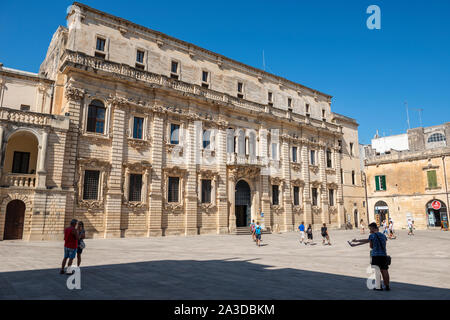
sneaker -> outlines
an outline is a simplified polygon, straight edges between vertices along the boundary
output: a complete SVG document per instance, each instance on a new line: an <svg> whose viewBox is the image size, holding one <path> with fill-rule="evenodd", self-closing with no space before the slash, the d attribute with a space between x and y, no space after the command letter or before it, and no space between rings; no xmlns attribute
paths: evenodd
<svg viewBox="0 0 450 320"><path fill-rule="evenodd" d="M376 288L372 289L375 291L383 291L383 290L382 286L380 289Z"/></svg>
<svg viewBox="0 0 450 320"><path fill-rule="evenodd" d="M385 289L386 291L390 291L390 287L388 286L386 286Z"/></svg>

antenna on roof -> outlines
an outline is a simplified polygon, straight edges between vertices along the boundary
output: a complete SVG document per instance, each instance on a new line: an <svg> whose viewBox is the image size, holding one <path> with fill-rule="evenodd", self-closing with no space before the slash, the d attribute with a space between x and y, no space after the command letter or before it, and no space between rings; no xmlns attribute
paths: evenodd
<svg viewBox="0 0 450 320"><path fill-rule="evenodd" d="M407 119L408 129L410 129L410 122L409 117L408 104L406 100L405 103L406 109Z"/></svg>
<svg viewBox="0 0 450 320"><path fill-rule="evenodd" d="M263 70L266 71L265 62L264 49L262 53L263 63Z"/></svg>
<svg viewBox="0 0 450 320"><path fill-rule="evenodd" d="M419 115L420 127L422 127L422 114L423 108L415 108L414 110L418 111Z"/></svg>

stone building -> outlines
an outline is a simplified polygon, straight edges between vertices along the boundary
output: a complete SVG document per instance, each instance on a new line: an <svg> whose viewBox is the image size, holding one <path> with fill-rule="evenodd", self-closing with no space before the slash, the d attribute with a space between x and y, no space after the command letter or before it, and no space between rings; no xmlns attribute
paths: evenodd
<svg viewBox="0 0 450 320"><path fill-rule="evenodd" d="M175 235L192 235L210 233L234 233L239 227L246 228L251 220L260 221L268 231L291 231L302 221L318 229L323 222L340 229L346 222L345 212L362 212L363 197L358 199L354 190L362 189L358 155L357 123L352 119L330 112L331 96L228 58L213 52L75 2L67 15L68 28L59 27L53 37L38 75L28 77L50 86L51 104L40 105L41 97L35 100L37 104L20 118L20 126L29 126L22 119L39 112L48 112L44 117L53 125L48 128L48 147L37 138L40 152L37 162L46 164L36 172L46 173L46 183L41 184L42 191L61 198L60 205L51 210L39 209L30 197L24 223L31 226L31 238L52 238L37 221L43 216L55 222L54 227L57 233L73 218L83 220L89 237L115 237ZM353 172L354 183L347 188L340 176L347 175L344 181L351 181ZM346 189L353 197L348 203L344 202ZM4 186L3 193L12 194L13 188ZM38 188L29 187L26 192L38 193ZM354 154L339 151L351 147ZM21 196L26 190L22 188L16 192ZM5 127L13 124L8 117ZM6 217L2 209L0 221Z"/></svg>
<svg viewBox="0 0 450 320"><path fill-rule="evenodd" d="M397 227L406 227L409 219L414 221L417 228L423 229L427 228L440 227L442 221L448 221L449 188L450 180L450 147L448 143L450 136L450 122L441 125L429 127L421 127L408 130L406 134L384 137L377 137L372 140L372 144L364 147L364 160L367 179L368 204L370 219L379 223L385 219L391 218Z"/></svg>

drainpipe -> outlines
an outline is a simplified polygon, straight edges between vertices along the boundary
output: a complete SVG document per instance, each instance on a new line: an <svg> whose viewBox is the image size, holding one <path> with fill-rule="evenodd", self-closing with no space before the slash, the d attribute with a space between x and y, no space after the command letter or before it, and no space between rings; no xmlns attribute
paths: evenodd
<svg viewBox="0 0 450 320"><path fill-rule="evenodd" d="M446 169L445 164L445 160L446 156L444 155L443 154L442 158L444 173L445 188L447 200L446 209L447 207L447 219L448 217L448 209L450 205L449 200L449 196L447 180Z"/></svg>

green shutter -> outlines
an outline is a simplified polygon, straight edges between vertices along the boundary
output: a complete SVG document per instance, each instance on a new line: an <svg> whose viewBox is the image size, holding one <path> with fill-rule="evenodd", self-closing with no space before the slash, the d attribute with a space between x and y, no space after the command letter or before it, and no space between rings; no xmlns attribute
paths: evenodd
<svg viewBox="0 0 450 320"><path fill-rule="evenodd" d="M376 191L379 191L380 190L379 177L380 176L375 176Z"/></svg>
<svg viewBox="0 0 450 320"><path fill-rule="evenodd" d="M427 172L428 182L428 187L431 188L436 188L437 186L437 180L436 171L434 170Z"/></svg>
<svg viewBox="0 0 450 320"><path fill-rule="evenodd" d="M381 188L382 190L386 190L386 178L383 174L383 176L381 176Z"/></svg>

